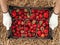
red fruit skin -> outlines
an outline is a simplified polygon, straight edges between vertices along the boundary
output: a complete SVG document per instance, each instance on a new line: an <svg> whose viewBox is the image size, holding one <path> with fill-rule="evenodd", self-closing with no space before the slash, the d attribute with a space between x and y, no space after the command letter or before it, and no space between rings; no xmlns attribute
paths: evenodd
<svg viewBox="0 0 60 45"><path fill-rule="evenodd" d="M33 26L31 26L30 29L33 29Z"/></svg>
<svg viewBox="0 0 60 45"><path fill-rule="evenodd" d="M37 28L40 28L41 27L39 23L37 26Z"/></svg>
<svg viewBox="0 0 60 45"><path fill-rule="evenodd" d="M49 31L46 29L45 28L44 33L47 33L47 35Z"/></svg>
<svg viewBox="0 0 60 45"><path fill-rule="evenodd" d="M24 16L24 19L27 19L27 16Z"/></svg>
<svg viewBox="0 0 60 45"><path fill-rule="evenodd" d="M38 11L42 14L43 12L43 10Z"/></svg>
<svg viewBox="0 0 60 45"><path fill-rule="evenodd" d="M43 17L42 14L39 14L39 18L41 19Z"/></svg>
<svg viewBox="0 0 60 45"><path fill-rule="evenodd" d="M23 26L19 28L21 29L19 30L24 30L24 26Z"/></svg>
<svg viewBox="0 0 60 45"><path fill-rule="evenodd" d="M19 31L14 32L18 34L19 34Z"/></svg>
<svg viewBox="0 0 60 45"><path fill-rule="evenodd" d="M32 25L30 21L28 21L27 25L30 26Z"/></svg>
<svg viewBox="0 0 60 45"><path fill-rule="evenodd" d="M44 13L44 18L49 18L49 13L44 12L46 13Z"/></svg>
<svg viewBox="0 0 60 45"><path fill-rule="evenodd" d="M35 33L35 30L30 30L30 32Z"/></svg>
<svg viewBox="0 0 60 45"><path fill-rule="evenodd" d="M35 13L34 15L33 13L30 17L31 20L36 19Z"/></svg>
<svg viewBox="0 0 60 45"><path fill-rule="evenodd" d="M30 11L33 13L36 11L32 10Z"/></svg>
<svg viewBox="0 0 60 45"><path fill-rule="evenodd" d="M49 36L47 35L49 34L45 34L45 37Z"/></svg>
<svg viewBox="0 0 60 45"><path fill-rule="evenodd" d="M11 29L14 29L15 27L16 26L11 26Z"/></svg>
<svg viewBox="0 0 60 45"><path fill-rule="evenodd" d="M13 36L17 36L17 33L14 33Z"/></svg>
<svg viewBox="0 0 60 45"><path fill-rule="evenodd" d="M21 15L22 13L22 11L19 11L18 14Z"/></svg>
<svg viewBox="0 0 60 45"><path fill-rule="evenodd" d="M37 33L38 37L40 37L42 33L41 30L38 30Z"/></svg>
<svg viewBox="0 0 60 45"><path fill-rule="evenodd" d="M46 26L46 25L45 21L42 25L45 26Z"/></svg>
<svg viewBox="0 0 60 45"><path fill-rule="evenodd" d="M15 33L15 31L16 30L12 29L12 32Z"/></svg>
<svg viewBox="0 0 60 45"><path fill-rule="evenodd" d="M21 38L21 34L17 34L18 39L20 36Z"/></svg>
<svg viewBox="0 0 60 45"><path fill-rule="evenodd" d="M20 30L17 26L16 31L20 31Z"/></svg>
<svg viewBox="0 0 60 45"><path fill-rule="evenodd" d="M37 25L35 24L31 25L34 27L32 28L36 28Z"/></svg>
<svg viewBox="0 0 60 45"><path fill-rule="evenodd" d="M42 32L41 37L44 38L45 36L44 32L43 34Z"/></svg>
<svg viewBox="0 0 60 45"><path fill-rule="evenodd" d="M25 34L25 38L26 37L30 36L27 34L29 33Z"/></svg>
<svg viewBox="0 0 60 45"><path fill-rule="evenodd" d="M29 34L29 37L33 37L33 35L31 34Z"/></svg>
<svg viewBox="0 0 60 45"><path fill-rule="evenodd" d="M49 30L49 25L47 25L46 28L47 29Z"/></svg>
<svg viewBox="0 0 60 45"><path fill-rule="evenodd" d="M30 29L27 27L24 28L26 32L27 31Z"/></svg>
<svg viewBox="0 0 60 45"><path fill-rule="evenodd" d="M22 24L20 23L22 22L18 21L18 25Z"/></svg>
<svg viewBox="0 0 60 45"><path fill-rule="evenodd" d="M15 20L19 19L18 18L18 16L15 16Z"/></svg>
<svg viewBox="0 0 60 45"><path fill-rule="evenodd" d="M12 17L16 17L17 13L16 14L16 10L13 10L11 13Z"/></svg>
<svg viewBox="0 0 60 45"><path fill-rule="evenodd" d="M48 21L45 22L47 26L49 23Z"/></svg>

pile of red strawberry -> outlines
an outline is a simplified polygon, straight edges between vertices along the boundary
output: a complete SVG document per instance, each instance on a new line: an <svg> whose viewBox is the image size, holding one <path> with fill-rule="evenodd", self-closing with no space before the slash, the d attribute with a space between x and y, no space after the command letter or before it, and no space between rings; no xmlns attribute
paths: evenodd
<svg viewBox="0 0 60 45"><path fill-rule="evenodd" d="M28 9L24 9L22 8L20 9L15 9L11 11L12 20L13 22L11 27L12 35L15 37L19 37L17 38L22 37L42 37L43 38L48 36L49 32L49 20L48 22L49 18L49 10L43 10L45 9L40 10L36 9L31 9L29 12Z"/></svg>

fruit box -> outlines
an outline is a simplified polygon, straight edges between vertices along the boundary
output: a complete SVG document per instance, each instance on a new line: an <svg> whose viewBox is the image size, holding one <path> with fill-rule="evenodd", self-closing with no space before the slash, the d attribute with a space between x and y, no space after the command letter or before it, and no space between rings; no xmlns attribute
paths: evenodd
<svg viewBox="0 0 60 45"><path fill-rule="evenodd" d="M10 31L10 34L8 38L37 38L48 39L52 39L52 29L50 29L49 25L49 21L51 14L53 11L53 7L21 7L13 6L9 6L9 11L12 18L12 24L9 31Z"/></svg>

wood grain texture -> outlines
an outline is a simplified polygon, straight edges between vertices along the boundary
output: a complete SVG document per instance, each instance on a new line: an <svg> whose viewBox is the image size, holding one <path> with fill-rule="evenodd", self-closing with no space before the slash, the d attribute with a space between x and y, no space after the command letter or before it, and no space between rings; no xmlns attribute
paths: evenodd
<svg viewBox="0 0 60 45"><path fill-rule="evenodd" d="M55 30L53 32L53 40L49 40L37 39L8 39L7 37L7 33L6 28L3 26L2 21L2 17L3 19L1 8L0 11L0 45L60 45L60 30L59 32L60 28L60 14L59 17L59 24L57 28L55 28ZM48 6L52 6L53 8L55 4L55 0L8 0L7 3L9 5L22 6L28 6L37 7L42 6L43 7Z"/></svg>

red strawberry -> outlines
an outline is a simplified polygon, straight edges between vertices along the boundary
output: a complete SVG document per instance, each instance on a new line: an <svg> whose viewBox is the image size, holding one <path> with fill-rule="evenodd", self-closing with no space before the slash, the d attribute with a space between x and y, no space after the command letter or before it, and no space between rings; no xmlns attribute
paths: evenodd
<svg viewBox="0 0 60 45"><path fill-rule="evenodd" d="M23 26L19 28L21 29L19 30L24 30L24 26Z"/></svg>
<svg viewBox="0 0 60 45"><path fill-rule="evenodd" d="M49 18L49 15L46 11L44 14L44 18Z"/></svg>
<svg viewBox="0 0 60 45"><path fill-rule="evenodd" d="M17 26L16 31L20 31L20 30Z"/></svg>
<svg viewBox="0 0 60 45"><path fill-rule="evenodd" d="M48 33L49 32L46 28L44 31L44 33Z"/></svg>
<svg viewBox="0 0 60 45"><path fill-rule="evenodd" d="M38 23L37 28L40 28L40 24L39 25Z"/></svg>
<svg viewBox="0 0 60 45"><path fill-rule="evenodd" d="M30 16L30 20L31 18L32 20L36 18L35 14L33 14Z"/></svg>
<svg viewBox="0 0 60 45"><path fill-rule="evenodd" d="M44 22L48 25L50 23L47 21Z"/></svg>
<svg viewBox="0 0 60 45"><path fill-rule="evenodd" d="M49 26L46 26L46 29L49 29Z"/></svg>
<svg viewBox="0 0 60 45"><path fill-rule="evenodd" d="M11 26L12 29L16 28L14 27L16 26Z"/></svg>
<svg viewBox="0 0 60 45"><path fill-rule="evenodd" d="M30 29L27 27L24 28L26 32L27 31Z"/></svg>
<svg viewBox="0 0 60 45"><path fill-rule="evenodd" d="M43 17L42 14L39 14L39 18L41 19Z"/></svg>
<svg viewBox="0 0 60 45"><path fill-rule="evenodd" d="M37 25L35 24L32 25L35 29Z"/></svg>
<svg viewBox="0 0 60 45"><path fill-rule="evenodd" d="M42 33L41 30L38 30L37 33L38 36L40 37Z"/></svg>
<svg viewBox="0 0 60 45"><path fill-rule="evenodd" d="M45 33L46 38L47 36L49 35Z"/></svg>
<svg viewBox="0 0 60 45"><path fill-rule="evenodd" d="M33 26L31 26L30 29L33 29Z"/></svg>
<svg viewBox="0 0 60 45"><path fill-rule="evenodd" d="M20 25L21 23L21 21L18 21L17 24Z"/></svg>
<svg viewBox="0 0 60 45"><path fill-rule="evenodd" d="M25 31L24 34L28 34L28 31Z"/></svg>
<svg viewBox="0 0 60 45"><path fill-rule="evenodd" d="M14 33L15 31L13 28L12 32Z"/></svg>
<svg viewBox="0 0 60 45"><path fill-rule="evenodd" d="M12 34L15 36L17 36L17 33Z"/></svg>
<svg viewBox="0 0 60 45"><path fill-rule="evenodd" d="M12 17L16 17L17 13L16 14L16 10L13 10L11 13Z"/></svg>
<svg viewBox="0 0 60 45"><path fill-rule="evenodd" d="M27 26L31 26L31 22L29 20L27 24L29 25Z"/></svg>
<svg viewBox="0 0 60 45"><path fill-rule="evenodd" d="M19 34L19 31L14 32L18 34Z"/></svg>
<svg viewBox="0 0 60 45"><path fill-rule="evenodd" d="M26 17L28 16L24 16L24 19L28 18Z"/></svg>
<svg viewBox="0 0 60 45"><path fill-rule="evenodd" d="M29 37L33 37L33 35L31 34L29 34Z"/></svg>
<svg viewBox="0 0 60 45"><path fill-rule="evenodd" d="M22 13L22 11L19 11L18 14L21 15Z"/></svg>
<svg viewBox="0 0 60 45"><path fill-rule="evenodd" d="M43 34L42 32L41 37L44 38L45 36L44 32Z"/></svg>
<svg viewBox="0 0 60 45"><path fill-rule="evenodd" d="M31 12L34 13L35 11L33 8Z"/></svg>
<svg viewBox="0 0 60 45"><path fill-rule="evenodd" d="M21 37L21 34L18 34L17 36L18 38Z"/></svg>
<svg viewBox="0 0 60 45"><path fill-rule="evenodd" d="M26 36L24 37L28 37L28 33L24 35Z"/></svg>
<svg viewBox="0 0 60 45"><path fill-rule="evenodd" d="M42 10L39 11L42 15L43 11Z"/></svg>
<svg viewBox="0 0 60 45"><path fill-rule="evenodd" d="M34 30L30 30L30 32L34 33L36 31Z"/></svg>
<svg viewBox="0 0 60 45"><path fill-rule="evenodd" d="M18 18L18 16L15 16L15 20L19 19Z"/></svg>

